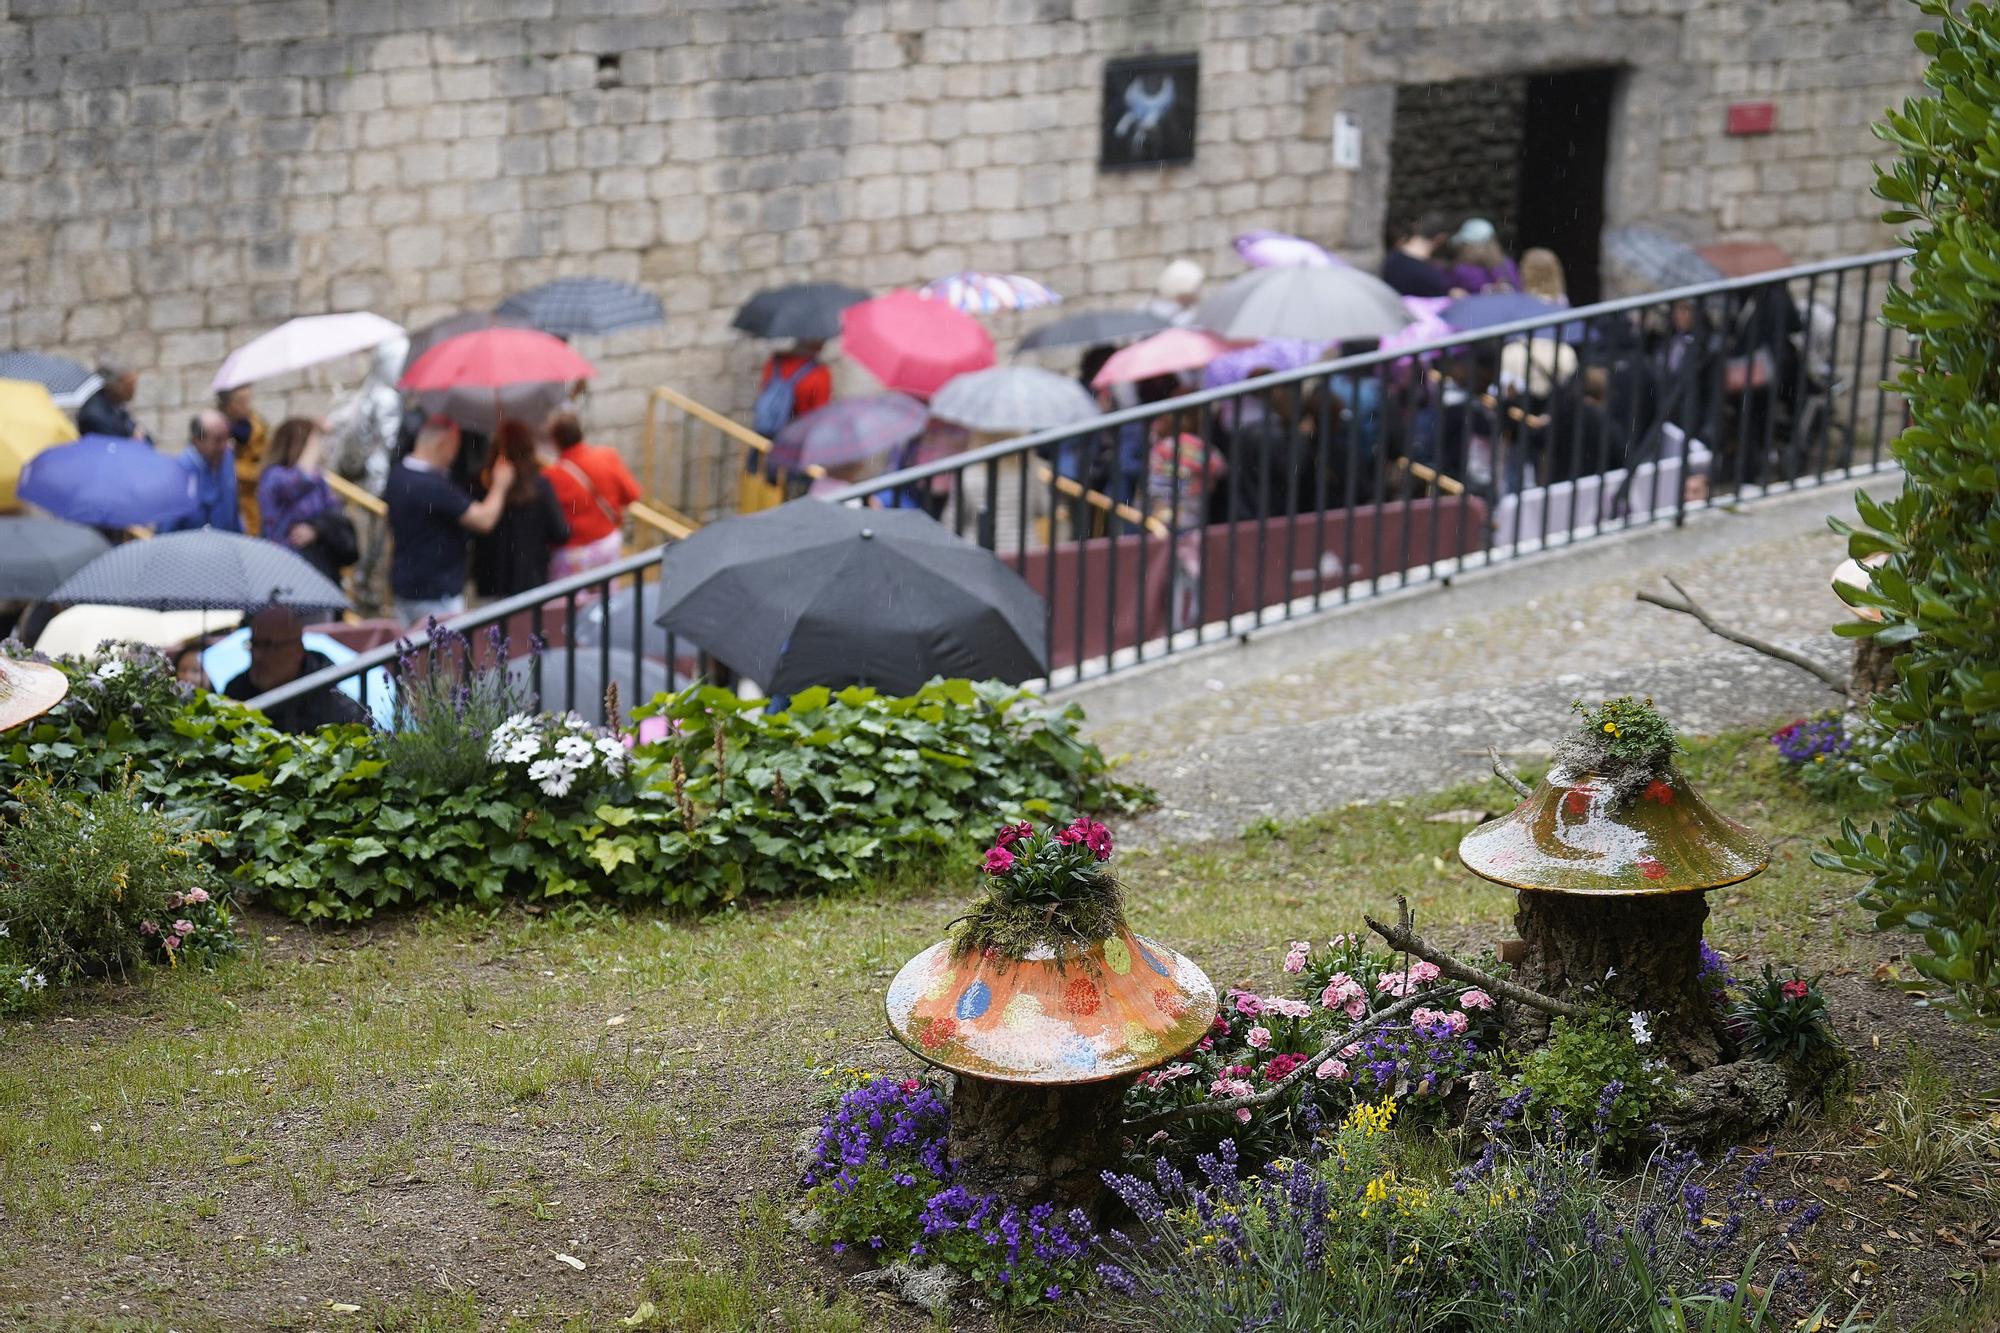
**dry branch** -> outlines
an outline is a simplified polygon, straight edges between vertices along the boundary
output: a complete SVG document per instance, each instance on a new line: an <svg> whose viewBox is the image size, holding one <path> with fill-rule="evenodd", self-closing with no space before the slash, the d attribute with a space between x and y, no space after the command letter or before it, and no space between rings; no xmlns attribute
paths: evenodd
<svg viewBox="0 0 2000 1333"><path fill-rule="evenodd" d="M1426 941L1415 932L1405 899L1398 896L1398 924L1392 928L1364 915L1366 924L1394 948L1432 963L1447 976L1479 987L1508 1000L1558 1016L1575 1018L1583 1011L1578 1007L1493 975L1463 962Z"/></svg>
<svg viewBox="0 0 2000 1333"><path fill-rule="evenodd" d="M1851 693L1845 677L1798 653L1757 637L1721 624L1671 576L1664 576L1666 581L1680 597L1678 601L1642 588L1636 594L1637 600L1691 616L1712 633L1734 643L1804 670L1844 697Z"/></svg>
<svg viewBox="0 0 2000 1333"><path fill-rule="evenodd" d="M1533 789L1504 766L1496 749L1489 744L1486 751L1494 773L1500 779L1520 796L1525 797L1532 795Z"/></svg>

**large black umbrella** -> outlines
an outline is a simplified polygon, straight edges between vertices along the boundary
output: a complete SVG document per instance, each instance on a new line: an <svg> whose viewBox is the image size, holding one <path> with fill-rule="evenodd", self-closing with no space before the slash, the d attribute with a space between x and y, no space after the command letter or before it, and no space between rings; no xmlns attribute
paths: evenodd
<svg viewBox="0 0 2000 1333"><path fill-rule="evenodd" d="M792 284L759 291L737 311L731 326L760 338L830 340L841 333L841 311L868 299L871 293L859 288L833 283Z"/></svg>
<svg viewBox="0 0 2000 1333"><path fill-rule="evenodd" d="M995 678L1016 683L1047 674L1045 606L1041 598L991 552L966 542L918 511L858 509L809 498L709 525L665 552L659 586L660 622L777 696L812 686L869 685L893 694L912 693L933 676Z"/></svg>
<svg viewBox="0 0 2000 1333"><path fill-rule="evenodd" d="M631 284L607 278L583 276L558 279L507 298L494 313L519 319L545 332L562 337L604 335L628 329L664 324L665 310L659 297Z"/></svg>
<svg viewBox="0 0 2000 1333"><path fill-rule="evenodd" d="M1108 309L1075 312L1041 326L1023 337L1017 346L1017 351L1111 344L1148 336L1171 327L1169 321L1146 311Z"/></svg>
<svg viewBox="0 0 2000 1333"><path fill-rule="evenodd" d="M52 518L24 516L0 517L0 599L37 601L45 599L64 579L110 549L110 543L92 527Z"/></svg>
<svg viewBox="0 0 2000 1333"><path fill-rule="evenodd" d="M156 610L233 610L252 612L274 603L307 612L346 610L349 602L342 590L287 546L240 534L208 529L167 534L118 546L79 569L49 594L47 601L141 607Z"/></svg>

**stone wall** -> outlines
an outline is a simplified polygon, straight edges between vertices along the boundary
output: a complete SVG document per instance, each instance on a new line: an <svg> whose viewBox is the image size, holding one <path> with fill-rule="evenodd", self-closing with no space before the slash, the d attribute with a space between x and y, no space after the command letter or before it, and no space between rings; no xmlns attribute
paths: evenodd
<svg viewBox="0 0 2000 1333"><path fill-rule="evenodd" d="M89 357L113 352L145 369L139 413L170 439L229 348L292 314L365 307L414 325L564 273L597 273L647 284L665 297L671 324L586 345L604 372L590 405L596 435L634 448L648 387L666 383L738 415L748 408L759 351L728 332L731 310L758 286L811 275L888 288L970 266L1035 274L1080 305L1137 299L1170 257L1196 255L1218 276L1236 270L1228 238L1253 225L1295 230L1372 261L1381 224L1397 85L1591 65L1631 66L1612 132L1609 222L1658 221L1697 238L1765 237L1814 258L1886 244L1869 197L1872 116L1917 88L1912 9L1896 0L793 0L274 0L172 5L139 0L0 0L0 343ZM1103 60L1121 54L1199 50L1202 105L1196 161L1164 172L1099 173L1095 163ZM1725 138L1726 105L1749 97L1777 103L1777 134ZM1360 172L1330 166L1334 112L1356 114L1366 135ZM266 414L323 408L328 381L265 388Z"/></svg>

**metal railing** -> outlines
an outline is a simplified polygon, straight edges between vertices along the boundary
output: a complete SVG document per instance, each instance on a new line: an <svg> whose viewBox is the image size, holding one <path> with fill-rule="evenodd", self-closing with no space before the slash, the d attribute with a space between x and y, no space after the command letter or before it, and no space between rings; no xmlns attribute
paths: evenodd
<svg viewBox="0 0 2000 1333"><path fill-rule="evenodd" d="M1341 604L1644 525L1677 524L1695 510L1883 469L1905 409L1885 388L1907 341L1876 317L1910 252L1895 250L1626 299L1391 350L1377 350L1111 413L1080 425L1007 440L855 484L829 497L834 502L919 507L1013 566L1046 602L1051 685L1066 684ZM461 633L507 623L537 634L544 625L630 619L631 658L611 658L612 644L565 631L531 667L537 687L554 661L579 712L602 714L577 695L577 657L640 700L643 679L675 679L697 670L694 645L680 645L657 626L643 584L662 552L652 550L453 619ZM394 662L395 649L378 649L253 701L266 705ZM728 422L725 467L741 469L747 431Z"/></svg>

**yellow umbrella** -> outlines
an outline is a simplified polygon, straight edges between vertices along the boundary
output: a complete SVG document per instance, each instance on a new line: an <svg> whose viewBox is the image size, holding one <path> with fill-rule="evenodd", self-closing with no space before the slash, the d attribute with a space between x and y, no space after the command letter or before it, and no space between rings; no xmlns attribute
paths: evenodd
<svg viewBox="0 0 2000 1333"><path fill-rule="evenodd" d="M0 379L0 510L11 509L17 504L16 487L21 470L30 459L52 445L75 440L78 434L67 416L58 408L45 386L31 381Z"/></svg>

